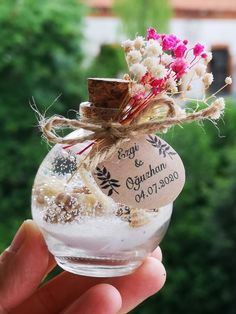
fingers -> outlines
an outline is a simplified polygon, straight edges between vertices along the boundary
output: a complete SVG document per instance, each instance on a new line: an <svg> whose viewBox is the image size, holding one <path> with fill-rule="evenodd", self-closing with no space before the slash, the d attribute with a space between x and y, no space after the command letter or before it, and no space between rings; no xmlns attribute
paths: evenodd
<svg viewBox="0 0 236 314"><path fill-rule="evenodd" d="M162 256L163 258L161 249L162 248L158 247L149 255L151 256L161 261L162 261Z"/></svg>
<svg viewBox="0 0 236 314"><path fill-rule="evenodd" d="M105 284L98 284L91 288L87 291L76 301L66 310L61 313L64 314L72 314L76 313L91 314L117 314L121 308L122 302L121 296L117 289L111 285Z"/></svg>
<svg viewBox="0 0 236 314"><path fill-rule="evenodd" d="M34 306L39 307L42 303L51 313L55 310L60 311L63 308L67 306L67 304L72 302L81 295L88 289L94 285L105 281L105 279L75 275L67 272L64 272L49 282L40 289L31 299L29 305L29 309L34 303ZM161 258L162 254L160 248L158 248L152 253L155 258ZM58 304L58 308L55 309L55 303ZM53 302L50 300L58 300L58 302ZM52 297L53 298L48 298L48 294ZM112 278L112 280L116 280L116 278ZM113 281L110 283L113 284Z"/></svg>
<svg viewBox="0 0 236 314"><path fill-rule="evenodd" d="M32 308L35 309L33 314L40 314L44 313L53 314L57 314L74 302L88 290L97 284L101 283L101 278L97 278L75 275L71 273L67 272L63 272L36 291L36 293L27 300L21 306L17 308L17 312L14 314L19 314L30 313Z"/></svg>
<svg viewBox="0 0 236 314"><path fill-rule="evenodd" d="M45 244L43 237L38 227L30 220L23 223L13 240L10 246L0 257L0 314L8 311L15 307L30 296L34 292L49 269L53 268L53 262Z"/></svg>
<svg viewBox="0 0 236 314"><path fill-rule="evenodd" d="M152 257L148 257L143 264L137 271L130 275L123 277L118 277L115 279L108 280L107 282L113 285L120 292L122 299L122 310L118 313L127 313L147 298L159 291L163 286L165 282L166 278L166 272L164 267L160 261Z"/></svg>
<svg viewBox="0 0 236 314"><path fill-rule="evenodd" d="M46 268L46 273L45 275L49 274L55 267L57 265L54 257L50 252L48 252L49 256L47 270Z"/></svg>
<svg viewBox="0 0 236 314"><path fill-rule="evenodd" d="M24 305L25 312L30 311L31 308L38 308L39 311L35 313L42 313L46 309L49 314L58 313L81 296L92 287L100 283L107 283L114 286L121 292L125 308L130 308L135 306L141 302L148 296L159 290L165 281L165 270L161 263L153 257L149 257L146 261L134 274L128 276L111 278L107 279L87 277L78 275L76 276L68 272L64 272L49 282L37 291ZM160 257L160 249L157 249L157 251L153 253L155 257ZM130 293L126 293L126 289L130 289ZM139 287L139 291L135 289Z"/></svg>

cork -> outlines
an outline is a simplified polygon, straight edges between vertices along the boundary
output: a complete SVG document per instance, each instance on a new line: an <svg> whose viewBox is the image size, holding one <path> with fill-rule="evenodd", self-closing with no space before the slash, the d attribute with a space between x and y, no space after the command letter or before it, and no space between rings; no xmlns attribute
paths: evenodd
<svg viewBox="0 0 236 314"><path fill-rule="evenodd" d="M88 85L89 101L80 104L80 117L83 122L93 123L99 123L99 121L116 121L119 111L120 107L129 95L129 81L120 79L96 78L88 78Z"/></svg>
<svg viewBox="0 0 236 314"><path fill-rule="evenodd" d="M88 84L89 102L93 104L93 106L97 107L106 108L120 108L122 103L129 94L129 81L120 79L95 78L88 78Z"/></svg>
<svg viewBox="0 0 236 314"><path fill-rule="evenodd" d="M116 117L118 116L119 110L118 108L107 108L95 107L92 103L88 102L84 102L80 104L80 115L82 122L94 123L92 122L97 123L101 121L116 121Z"/></svg>

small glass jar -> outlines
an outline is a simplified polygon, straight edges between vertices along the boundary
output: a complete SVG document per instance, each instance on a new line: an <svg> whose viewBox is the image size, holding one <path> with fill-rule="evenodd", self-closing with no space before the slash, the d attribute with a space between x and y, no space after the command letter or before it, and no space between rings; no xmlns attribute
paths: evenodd
<svg viewBox="0 0 236 314"><path fill-rule="evenodd" d="M40 227L45 238L49 250L54 256L59 266L68 271L76 274L99 277L109 277L129 274L142 264L144 258L158 246L166 231L171 217L172 209L172 203L160 208L149 210L132 208L126 204L116 203L101 191L90 172L79 166L88 153L87 147L93 142L87 141L82 143L71 146L56 144L45 158L40 166L35 179L32 194L32 212L33 218ZM95 108L88 102L81 104L80 110L81 118L92 117L94 112L107 120L116 115L117 110L113 108ZM68 135L68 139L89 134L86 130L77 130Z"/></svg>

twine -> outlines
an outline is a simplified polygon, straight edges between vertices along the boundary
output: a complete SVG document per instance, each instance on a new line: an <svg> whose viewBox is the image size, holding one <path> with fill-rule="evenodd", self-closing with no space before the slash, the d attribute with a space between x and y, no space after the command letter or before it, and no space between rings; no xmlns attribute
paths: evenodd
<svg viewBox="0 0 236 314"><path fill-rule="evenodd" d="M221 112L221 108L214 103L208 107L204 109L178 117L175 108L174 100L167 96L163 95L160 98L152 99L145 109L131 123L127 125L112 121L108 122L101 121L90 123L79 120L55 116L48 119L44 119L39 122L44 136L49 142L61 144L73 145L87 141L94 141L98 143L89 155L89 169L95 169L96 165L107 159L114 154L117 148L124 142L138 135L150 134L157 132L161 132L174 125L179 125L183 123L202 120L205 119L215 119L219 117L219 112ZM78 136L71 139L60 137L56 132L57 129L61 129L65 127L75 129L81 129L92 132L90 134ZM147 120L157 108L161 108L166 106L168 109L165 117L160 120L151 120L143 122L139 122L144 118Z"/></svg>

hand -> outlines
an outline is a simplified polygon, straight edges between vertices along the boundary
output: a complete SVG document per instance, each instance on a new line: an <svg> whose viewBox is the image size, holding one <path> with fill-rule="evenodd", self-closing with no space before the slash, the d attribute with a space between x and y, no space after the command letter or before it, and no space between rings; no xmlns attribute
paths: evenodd
<svg viewBox="0 0 236 314"><path fill-rule="evenodd" d="M144 262L133 274L121 277L107 278L100 278L86 277L72 274L67 272L63 272L41 287L38 287L47 274L55 267L55 262L52 256L48 251L42 235L38 227L32 221L28 220L22 224L15 237L10 247L3 252L0 257L0 314L23 314L27 313L36 314L72 314L76 313L87 314L123 314L128 312L154 293L161 289L165 281L166 275L165 269L161 262L161 252L159 248L149 257L148 256Z"/></svg>

